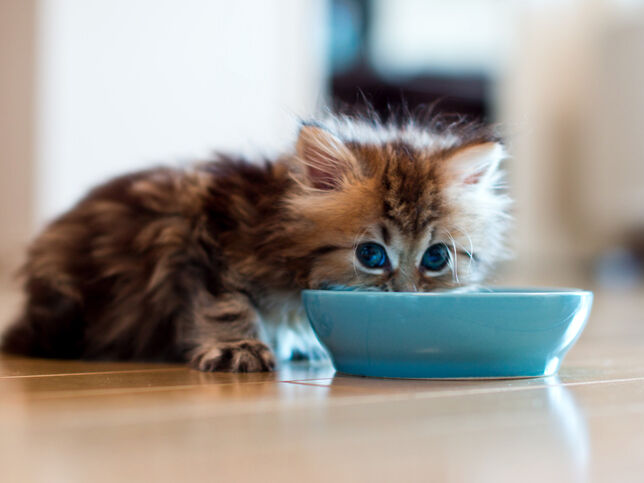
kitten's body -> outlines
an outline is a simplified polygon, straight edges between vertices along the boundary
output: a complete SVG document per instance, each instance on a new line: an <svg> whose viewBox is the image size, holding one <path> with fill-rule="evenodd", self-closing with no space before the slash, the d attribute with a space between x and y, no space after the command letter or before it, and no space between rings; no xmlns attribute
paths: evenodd
<svg viewBox="0 0 644 483"><path fill-rule="evenodd" d="M500 152L494 140L482 130L452 129L437 131L411 124L384 126L354 119L332 118L324 128L312 125L302 127L295 152L275 161L259 165L227 157L185 169L159 168L121 177L95 189L73 209L48 226L32 245L24 272L27 299L23 315L5 335L4 348L13 352L46 357L170 360L188 360L201 370L268 370L274 366L273 354L260 339L275 339L281 324L296 324L301 315L299 296L300 289L338 285L377 287L384 290L429 290L477 281L500 254L507 199L494 191ZM417 264L429 243L440 241L453 248L449 270L443 273L429 273ZM387 249L389 266L381 269L366 268L356 262L355 247L364 241L376 241ZM306 325L294 329L306 334Z"/></svg>

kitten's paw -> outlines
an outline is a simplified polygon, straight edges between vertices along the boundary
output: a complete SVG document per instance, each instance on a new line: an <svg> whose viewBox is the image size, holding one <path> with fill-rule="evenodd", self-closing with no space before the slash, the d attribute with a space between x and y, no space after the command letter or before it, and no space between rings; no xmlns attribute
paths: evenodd
<svg viewBox="0 0 644 483"><path fill-rule="evenodd" d="M275 359L270 349L262 342L255 340L244 340L236 342L222 343L208 347L204 347L199 350L192 359L191 364L196 368L202 371L213 372L213 371L236 372L251 372L270 371L274 369L275 365Z"/></svg>

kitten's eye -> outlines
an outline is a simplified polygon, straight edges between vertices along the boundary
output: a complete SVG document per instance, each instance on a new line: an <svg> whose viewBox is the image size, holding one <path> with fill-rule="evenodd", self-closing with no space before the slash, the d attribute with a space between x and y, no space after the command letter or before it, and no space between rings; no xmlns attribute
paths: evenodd
<svg viewBox="0 0 644 483"><path fill-rule="evenodd" d="M422 258L421 265L429 271L438 271L444 268L449 261L449 251L447 247L444 243L439 243L431 246L426 250Z"/></svg>
<svg viewBox="0 0 644 483"><path fill-rule="evenodd" d="M386 265L388 259L384 247L376 243L371 242L365 243L359 245L356 250L356 255L359 261L367 268L380 268Z"/></svg>

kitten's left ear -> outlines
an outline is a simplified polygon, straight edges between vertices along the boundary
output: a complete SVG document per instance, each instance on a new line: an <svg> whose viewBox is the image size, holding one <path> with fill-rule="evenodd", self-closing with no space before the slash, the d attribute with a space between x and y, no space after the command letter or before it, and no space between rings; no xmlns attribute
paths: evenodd
<svg viewBox="0 0 644 483"><path fill-rule="evenodd" d="M464 147L452 154L447 161L449 166L449 170L455 178L459 180L464 184L474 185L481 184L489 178L498 168L501 161L506 157L506 152L502 144L498 142L486 142Z"/></svg>
<svg viewBox="0 0 644 483"><path fill-rule="evenodd" d="M325 129L316 125L309 124L301 126L296 146L297 159L303 164L307 180L314 188L322 190L331 190L339 188L343 180L354 170L356 163L355 157L342 141Z"/></svg>

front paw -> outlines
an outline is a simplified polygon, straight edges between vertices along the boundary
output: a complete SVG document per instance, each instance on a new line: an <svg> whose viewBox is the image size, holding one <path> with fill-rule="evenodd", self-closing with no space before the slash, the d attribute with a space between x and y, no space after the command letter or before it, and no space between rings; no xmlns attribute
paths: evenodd
<svg viewBox="0 0 644 483"><path fill-rule="evenodd" d="M275 365L275 359L270 349L262 342L255 340L241 340L243 341L220 343L214 345L200 348L193 357L191 361L192 366L202 371L213 372L213 371L236 372L251 372L270 371L274 369Z"/></svg>

